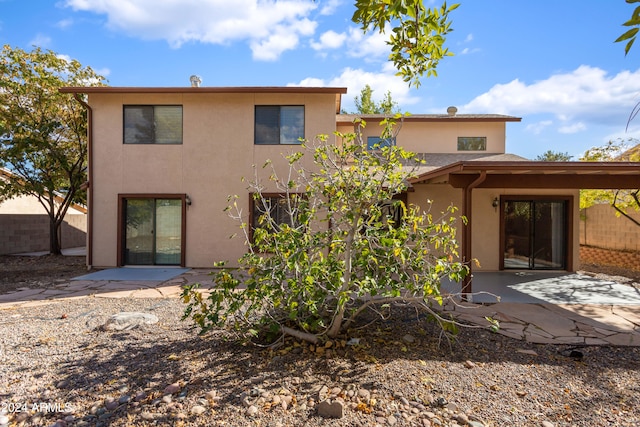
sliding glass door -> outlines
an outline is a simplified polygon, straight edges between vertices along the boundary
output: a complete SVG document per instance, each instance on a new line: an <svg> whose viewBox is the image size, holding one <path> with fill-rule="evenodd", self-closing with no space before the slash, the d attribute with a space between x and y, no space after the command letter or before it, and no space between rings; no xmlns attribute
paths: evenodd
<svg viewBox="0 0 640 427"><path fill-rule="evenodd" d="M503 249L503 265L505 269L567 269L568 236L567 200L540 200L505 200L503 206Z"/></svg>
<svg viewBox="0 0 640 427"><path fill-rule="evenodd" d="M180 265L182 258L183 199L165 198L123 198L123 215L124 221L123 228L123 264L128 265Z"/></svg>

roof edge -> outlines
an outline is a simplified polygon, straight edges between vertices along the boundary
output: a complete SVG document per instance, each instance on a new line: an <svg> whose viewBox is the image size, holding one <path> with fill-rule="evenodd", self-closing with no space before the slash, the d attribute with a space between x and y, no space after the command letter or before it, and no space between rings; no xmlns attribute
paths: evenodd
<svg viewBox="0 0 640 427"><path fill-rule="evenodd" d="M601 162L576 162L572 161L564 162L540 161L494 161L472 160L463 160L430 171L422 174L410 180L412 184L420 183L435 178L453 173L459 173L465 171L475 171L479 172L488 170L513 172L518 170L547 171L558 173L565 171L571 173L580 172L598 171L603 169L613 172L627 173L631 175L640 175L640 162L617 162L613 161Z"/></svg>
<svg viewBox="0 0 640 427"><path fill-rule="evenodd" d="M167 93L316 93L347 94L347 87L315 87L293 86L286 86L278 87L274 86L254 87L247 86L237 87L193 87L189 86L181 87L123 87L101 86L82 86L78 87L63 87L58 90L62 93Z"/></svg>
<svg viewBox="0 0 640 427"><path fill-rule="evenodd" d="M410 122L439 122L443 121L460 122L466 121L483 122L521 122L523 118L519 117L497 114L457 114L453 116L446 114L417 114L413 115L409 114L405 116L402 116L399 120ZM336 120L337 124L351 124L355 119L372 120L382 120L391 116L382 114L366 114L362 115L356 114L338 114Z"/></svg>

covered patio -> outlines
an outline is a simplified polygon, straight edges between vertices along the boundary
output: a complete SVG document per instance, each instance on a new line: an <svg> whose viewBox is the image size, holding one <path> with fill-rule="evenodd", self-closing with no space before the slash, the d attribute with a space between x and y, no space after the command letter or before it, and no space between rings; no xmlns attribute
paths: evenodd
<svg viewBox="0 0 640 427"><path fill-rule="evenodd" d="M461 161L427 171L410 181L412 185L423 184L447 184L453 188L462 192L461 214L467 218L468 223L461 231L461 260L469 265L471 272L461 285L462 294L469 294L482 289L480 285L474 285L482 276L474 274L472 246L474 222L473 201L474 189L490 189L505 190L522 189L526 190L565 189L574 191L584 189L640 189L640 162L568 162L512 161L491 161L479 159ZM566 270L558 274L575 271L578 260L574 260L569 250ZM504 270L504 265L499 269L512 274L504 276L497 275L493 278L500 284L505 277L513 278L514 270ZM570 207L570 215L577 215L579 206L576 199ZM501 223L504 207L502 197L494 206L501 209ZM573 233L571 221L568 223L569 233ZM551 281L546 284L555 286L559 283ZM535 274L542 274L541 270L535 270ZM525 278L529 271L522 273Z"/></svg>

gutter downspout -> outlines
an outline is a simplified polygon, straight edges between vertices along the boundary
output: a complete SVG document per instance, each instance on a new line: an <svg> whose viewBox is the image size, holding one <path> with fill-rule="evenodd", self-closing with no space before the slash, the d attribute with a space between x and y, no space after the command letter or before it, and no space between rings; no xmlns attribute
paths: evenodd
<svg viewBox="0 0 640 427"><path fill-rule="evenodd" d="M469 271L468 275L463 279L461 292L464 300L466 300L466 294L472 293L472 238L472 190L481 184L486 180L486 170L482 170L479 176L474 181L464 188L464 191L462 207L462 213L467 219L467 224L462 235L462 262L468 265Z"/></svg>
<svg viewBox="0 0 640 427"><path fill-rule="evenodd" d="M83 100L78 92L74 92L74 98L87 109L88 115L87 158L88 156L87 165L88 169L87 176L88 181L87 194L87 261L87 270L91 270L93 262L93 242L92 238L93 232L93 160L92 152L93 138L92 119L93 111L89 104Z"/></svg>

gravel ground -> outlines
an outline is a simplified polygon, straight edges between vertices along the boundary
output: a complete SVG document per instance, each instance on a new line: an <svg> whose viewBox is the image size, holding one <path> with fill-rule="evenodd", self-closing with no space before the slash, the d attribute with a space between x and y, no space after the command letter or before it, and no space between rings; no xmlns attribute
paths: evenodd
<svg viewBox="0 0 640 427"><path fill-rule="evenodd" d="M380 320L365 329L354 328L338 340L318 349L289 339L276 351L234 342L226 331L216 331L200 338L187 322L180 321L183 305L176 299L136 299L82 298L33 307L0 311L0 425L53 426L377 426L640 426L640 349L627 347L576 347L529 344L477 329L463 329L453 344L440 341L435 327L404 308L393 308L393 322ZM160 322L131 330L102 330L111 315L122 312L142 312L156 315Z"/></svg>

